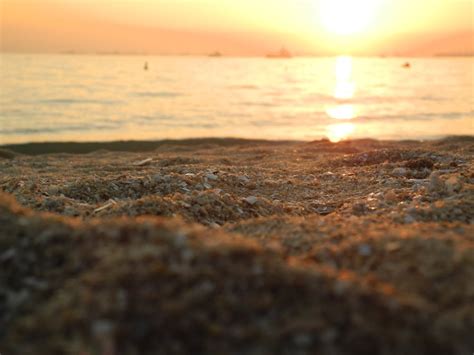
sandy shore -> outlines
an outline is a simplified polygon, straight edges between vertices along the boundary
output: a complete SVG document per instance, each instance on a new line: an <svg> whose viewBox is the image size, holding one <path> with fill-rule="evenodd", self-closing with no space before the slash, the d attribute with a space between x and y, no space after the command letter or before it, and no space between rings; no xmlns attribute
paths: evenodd
<svg viewBox="0 0 474 355"><path fill-rule="evenodd" d="M73 143L20 145L0 148L0 237L0 352L7 354L347 354L471 354L474 349L474 190L474 137L459 137L430 142L358 140L334 144L324 140L307 143L215 139L180 141L81 144Z"/></svg>

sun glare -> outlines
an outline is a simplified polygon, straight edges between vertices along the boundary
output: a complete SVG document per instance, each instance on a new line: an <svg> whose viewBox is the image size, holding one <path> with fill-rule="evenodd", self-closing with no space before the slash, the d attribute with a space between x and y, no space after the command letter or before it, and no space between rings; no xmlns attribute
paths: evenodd
<svg viewBox="0 0 474 355"><path fill-rule="evenodd" d="M340 141L348 138L355 130L356 129L354 124L350 123L341 123L339 124L334 124L327 127L327 136L330 141L334 143L340 142Z"/></svg>
<svg viewBox="0 0 474 355"><path fill-rule="evenodd" d="M321 0L320 13L320 17L322 25L328 32L339 35L350 35L364 32L371 24L374 19L380 4L382 0Z"/></svg>

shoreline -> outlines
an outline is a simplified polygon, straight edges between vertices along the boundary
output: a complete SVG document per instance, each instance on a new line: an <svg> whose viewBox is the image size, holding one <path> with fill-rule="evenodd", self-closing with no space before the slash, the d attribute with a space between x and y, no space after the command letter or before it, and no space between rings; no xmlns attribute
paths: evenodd
<svg viewBox="0 0 474 355"><path fill-rule="evenodd" d="M249 139L243 138L217 137L215 138L197 138L175 139L151 140L121 140L113 141L83 142L37 142L0 145L0 149L7 150L22 154L31 155L51 154L56 153L85 154L100 150L131 152L148 152L166 146L180 145L190 147L209 144L223 147L250 144L284 144L300 142L301 141L283 140Z"/></svg>
<svg viewBox="0 0 474 355"><path fill-rule="evenodd" d="M71 141L63 142L59 141L16 143L0 145L0 150L5 150L27 155L36 155L60 153L81 154L86 154L101 150L131 152L149 152L167 146L178 146L198 147L205 144L225 147L229 146L250 145L280 145L301 143L300 144L316 142L330 142L325 138L318 140L293 140L253 139L233 137L205 137L203 138L167 139L149 140L132 140L98 141L89 142ZM356 145L361 142L377 142L396 143L448 141L468 141L474 138L472 135L457 135L438 138L422 139L407 139L379 140L372 138L349 139L330 144L352 144Z"/></svg>

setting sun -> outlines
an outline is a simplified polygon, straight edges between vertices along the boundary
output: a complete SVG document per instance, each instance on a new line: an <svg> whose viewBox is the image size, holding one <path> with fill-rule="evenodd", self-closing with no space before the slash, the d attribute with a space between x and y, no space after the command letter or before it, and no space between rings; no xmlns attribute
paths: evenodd
<svg viewBox="0 0 474 355"><path fill-rule="evenodd" d="M370 26L376 15L382 0L361 0L357 1L351 0L322 0L320 8L320 19L323 26L328 32L340 35L350 35L362 32Z"/></svg>

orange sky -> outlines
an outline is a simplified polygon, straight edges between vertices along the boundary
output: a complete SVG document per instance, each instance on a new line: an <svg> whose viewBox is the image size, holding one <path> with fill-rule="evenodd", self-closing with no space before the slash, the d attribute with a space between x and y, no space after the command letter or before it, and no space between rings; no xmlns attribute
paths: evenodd
<svg viewBox="0 0 474 355"><path fill-rule="evenodd" d="M473 2L469 0L235 0L49 0L0 0L1 47L2 51L27 52L53 52L64 51L89 52L184 53L205 53L218 50L231 55L261 55L285 45L297 53L330 54L350 53L359 54L397 54L423 55L451 52L461 53L474 52Z"/></svg>

